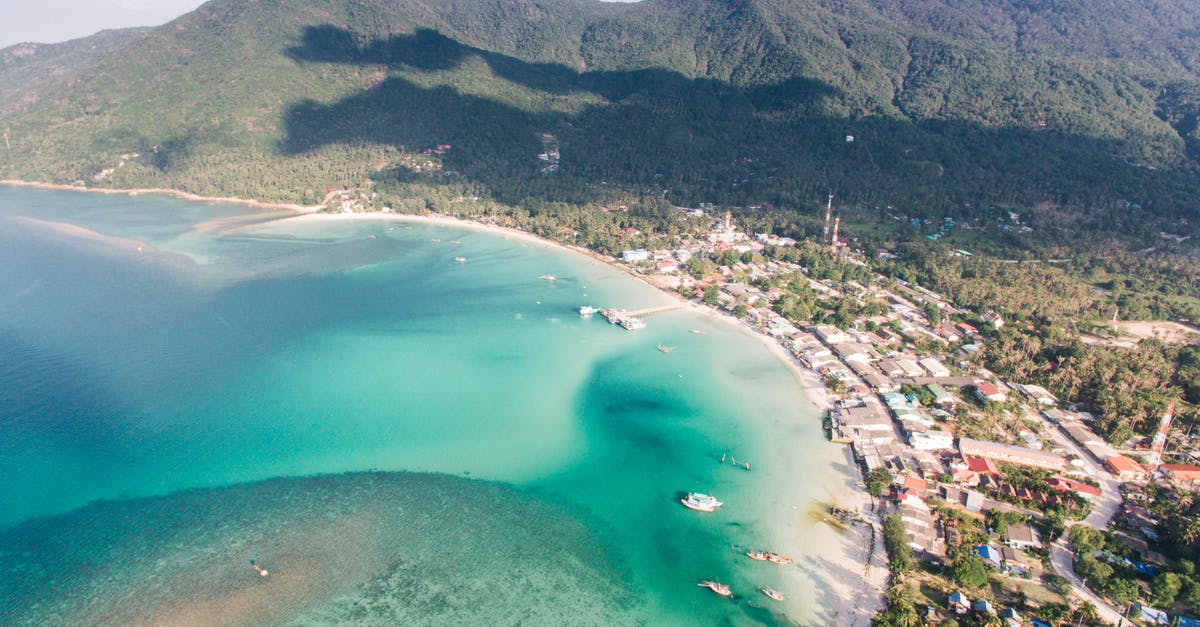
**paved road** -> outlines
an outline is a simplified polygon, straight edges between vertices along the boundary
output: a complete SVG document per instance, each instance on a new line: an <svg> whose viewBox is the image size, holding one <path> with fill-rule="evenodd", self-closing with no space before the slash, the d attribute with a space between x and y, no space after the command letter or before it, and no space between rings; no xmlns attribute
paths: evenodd
<svg viewBox="0 0 1200 627"><path fill-rule="evenodd" d="M1085 524L1096 529L1103 530L1117 513L1121 511L1122 501L1119 481L1108 472L1096 466L1086 451L1067 436L1063 431L1047 422L1051 438L1055 445L1065 449L1084 462L1084 470L1101 484L1101 496L1094 500L1092 510L1084 520L1073 524ZM1064 537L1051 544L1051 561L1054 571L1065 578L1071 583L1073 596L1093 603L1102 619L1115 624L1121 622L1120 611L1085 587L1073 570L1074 555Z"/></svg>
<svg viewBox="0 0 1200 627"><path fill-rule="evenodd" d="M1083 600L1091 602L1097 609L1099 615L1103 620L1115 624L1121 621L1121 617L1119 611L1083 585L1073 569L1073 553L1068 547L1068 542L1061 538L1051 545L1051 561L1054 571L1068 580L1072 588L1072 595Z"/></svg>

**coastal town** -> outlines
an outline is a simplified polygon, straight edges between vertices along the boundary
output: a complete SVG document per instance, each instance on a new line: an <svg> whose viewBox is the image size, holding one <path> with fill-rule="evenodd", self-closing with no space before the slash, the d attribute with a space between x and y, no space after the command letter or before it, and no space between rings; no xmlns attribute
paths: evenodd
<svg viewBox="0 0 1200 627"><path fill-rule="evenodd" d="M619 264L650 283L730 315L780 345L797 364L820 378L819 394L829 439L843 445L862 473L861 490L870 496L856 512L835 508L844 518L867 527L871 538L882 537L891 562L887 610L919 611L921 625L1000 624L1010 625L1121 624L1200 625L1200 620L1171 611L1177 598L1200 593L1180 583L1195 571L1156 550L1163 522L1151 510L1151 499L1187 500L1200 482L1195 439L1172 430L1173 404L1164 410L1155 436L1112 446L1089 427L1095 417L1029 381L1005 380L981 365L980 350L1007 321L996 310L968 311L924 287L870 272L863 258L827 219L821 246L827 258L850 270L838 281L820 277L793 252L802 242L770 234L741 232L728 212L721 216L704 209L679 209L690 219L710 226L700 237L680 238L672 248L631 248L621 252ZM849 311L834 324L818 324L779 312L804 310L786 302L798 293L812 294L824 313Z"/></svg>

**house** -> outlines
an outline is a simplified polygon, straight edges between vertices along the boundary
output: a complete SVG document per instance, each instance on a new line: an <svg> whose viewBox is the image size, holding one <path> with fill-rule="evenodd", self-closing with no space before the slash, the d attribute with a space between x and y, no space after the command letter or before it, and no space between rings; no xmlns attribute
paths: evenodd
<svg viewBox="0 0 1200 627"><path fill-rule="evenodd" d="M1106 468L1119 479L1123 481L1136 481L1145 479L1147 472L1139 465L1121 454L1105 459L1104 463Z"/></svg>
<svg viewBox="0 0 1200 627"><path fill-rule="evenodd" d="M974 490L968 490L966 494L965 505L966 509L968 510L977 512L982 511L985 501L985 497L981 492Z"/></svg>
<svg viewBox="0 0 1200 627"><path fill-rule="evenodd" d="M1027 384L1017 386L1019 390L1042 406L1055 406L1059 400L1055 397L1044 388L1040 386Z"/></svg>
<svg viewBox="0 0 1200 627"><path fill-rule="evenodd" d="M1040 548L1042 544L1037 530L1027 524L1020 524L1016 525L1009 525L1005 531L1004 535L1006 544L1013 548L1026 550L1030 548Z"/></svg>
<svg viewBox="0 0 1200 627"><path fill-rule="evenodd" d="M930 429L923 432L910 432L908 437L909 443L913 448L920 450L944 450L953 448L953 434L943 430Z"/></svg>
<svg viewBox="0 0 1200 627"><path fill-rule="evenodd" d="M950 594L948 601L949 608L959 615L965 614L970 608L970 602L966 595L959 591L957 591Z"/></svg>
<svg viewBox="0 0 1200 627"><path fill-rule="evenodd" d="M1005 323L1001 316L993 310L988 310L982 317L982 321L991 325L996 329L1001 328Z"/></svg>
<svg viewBox="0 0 1200 627"><path fill-rule="evenodd" d="M976 600L972 605L972 609L976 612L991 614L995 614L995 610L988 600Z"/></svg>
<svg viewBox="0 0 1200 627"><path fill-rule="evenodd" d="M679 267L678 262L672 261L661 261L656 264L655 269L661 273L675 273L679 271Z"/></svg>
<svg viewBox="0 0 1200 627"><path fill-rule="evenodd" d="M901 358L895 360L896 365L900 368L904 376L913 378L926 376L926 372L915 360L907 358Z"/></svg>
<svg viewBox="0 0 1200 627"><path fill-rule="evenodd" d="M1129 613L1131 617L1139 617L1142 622L1154 625L1170 625L1170 619L1168 614L1164 611L1153 608L1140 603L1134 603L1130 608Z"/></svg>
<svg viewBox="0 0 1200 627"><path fill-rule="evenodd" d="M983 545L976 547L975 552L990 565L998 569L1002 564L1002 557L999 549L988 545Z"/></svg>
<svg viewBox="0 0 1200 627"><path fill-rule="evenodd" d="M818 325L813 328L813 332L819 339L828 344L836 344L850 341L851 337L847 334L839 329L831 325Z"/></svg>
<svg viewBox="0 0 1200 627"><path fill-rule="evenodd" d="M1089 500L1101 496L1101 488L1066 478L1056 477L1047 481L1047 485L1063 492L1071 492L1081 497Z"/></svg>
<svg viewBox="0 0 1200 627"><path fill-rule="evenodd" d="M949 377L951 373L941 362L931 357L929 357L918 360L918 364L928 371L931 376L936 377Z"/></svg>
<svg viewBox="0 0 1200 627"><path fill-rule="evenodd" d="M1018 627L1023 624L1023 620L1014 608L1006 608L1001 610L998 617L1003 620L1011 627Z"/></svg>
<svg viewBox="0 0 1200 627"><path fill-rule="evenodd" d="M637 248L639 249L626 250L621 253L622 260L628 263L638 263L647 261L649 258L649 252L643 248Z"/></svg>
<svg viewBox="0 0 1200 627"><path fill-rule="evenodd" d="M1005 402L1008 396L994 384L986 382L982 382L975 385L975 393L976 397L983 401L1000 402Z"/></svg>
<svg viewBox="0 0 1200 627"><path fill-rule="evenodd" d="M953 411L956 404L955 398L939 384L935 383L931 383L925 387L934 395L934 404L948 410Z"/></svg>
<svg viewBox="0 0 1200 627"><path fill-rule="evenodd" d="M1189 464L1161 464L1158 469L1171 481L1182 483L1190 483L1200 481L1200 466Z"/></svg>

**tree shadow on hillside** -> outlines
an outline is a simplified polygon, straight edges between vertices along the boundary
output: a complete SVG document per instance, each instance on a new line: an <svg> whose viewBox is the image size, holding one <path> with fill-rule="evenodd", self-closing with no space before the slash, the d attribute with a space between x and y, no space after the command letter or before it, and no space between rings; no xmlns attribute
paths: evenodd
<svg viewBox="0 0 1200 627"><path fill-rule="evenodd" d="M851 119L835 113L841 91L821 81L799 77L763 87L744 88L709 78L691 78L663 68L580 72L560 64L530 62L469 46L429 29L365 42L339 26L308 27L298 45L284 52L297 62L384 66L393 74L373 87L329 105L309 100L295 103L284 113L285 138L278 147L284 155L295 155L333 144L384 144L415 152L451 143L442 159L445 169L463 175L504 201L555 200L585 202L598 197L601 182L665 195L680 204L698 201L744 204L761 200L806 207L833 191L846 200L879 205L908 203L910 212L980 201L1003 202L1050 200L1079 203L1108 199L1119 192L1149 208L1153 197L1184 195L1189 187L1178 181L1163 188L1163 177L1125 165L1120 142L1051 131L988 127L953 121L912 122L884 116ZM492 74L513 84L500 98L466 93L451 84L422 85L398 74L472 85L489 80L467 65L481 60ZM561 167L555 174L543 174L543 134L553 134L561 152ZM1116 215L1104 226L1128 228L1137 222ZM1098 215L1079 218L1099 222Z"/></svg>

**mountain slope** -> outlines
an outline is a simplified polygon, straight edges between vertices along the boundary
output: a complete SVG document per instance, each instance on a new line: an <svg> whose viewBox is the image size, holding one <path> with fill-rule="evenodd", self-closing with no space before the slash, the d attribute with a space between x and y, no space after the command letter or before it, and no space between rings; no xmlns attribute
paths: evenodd
<svg viewBox="0 0 1200 627"><path fill-rule="evenodd" d="M312 202L329 190L375 179L377 188L442 197L469 194L520 204L547 202L593 203L618 197L811 208L830 190L861 207L891 205L910 215L976 215L989 205L1063 207L1045 218L1061 224L1144 236L1191 213L1196 192L1200 9L1187 2L952 0L650 0L630 5L580 0L296 0L215 0L168 25L119 37L104 34L70 45L91 47L86 58L67 57L71 80L54 81L27 69L59 63L38 52L0 70L0 100L0 123L8 129L11 148L0 154L0 176L112 186L169 186L193 191ZM557 173L543 173L544 134L563 154ZM428 158L419 154L447 143L453 148Z"/></svg>

